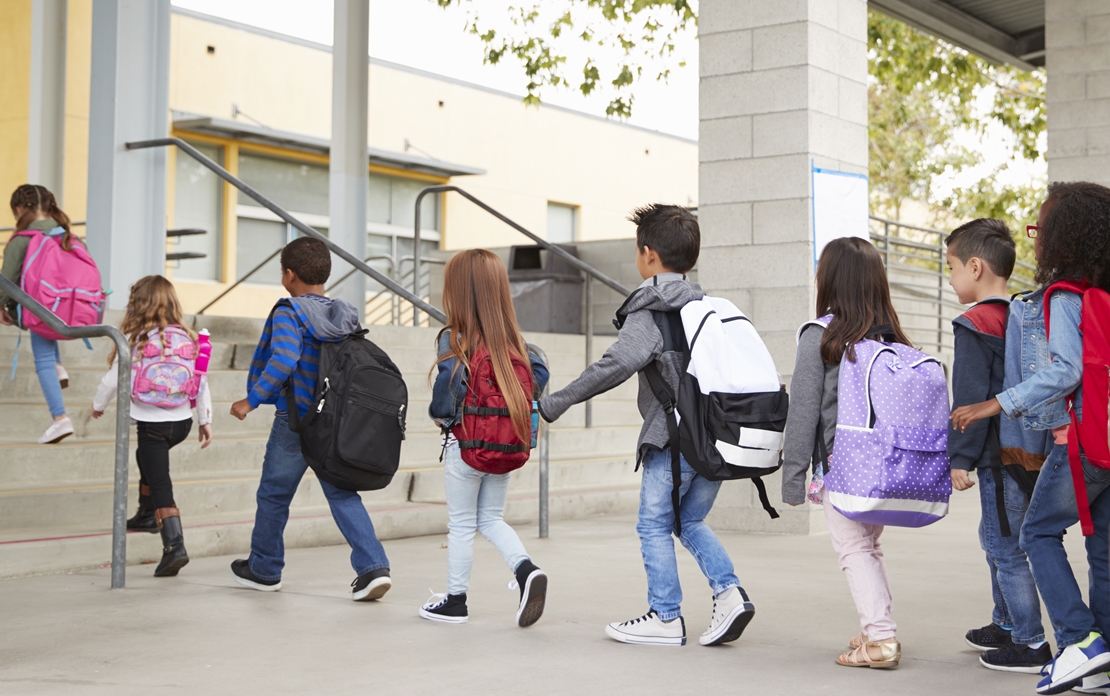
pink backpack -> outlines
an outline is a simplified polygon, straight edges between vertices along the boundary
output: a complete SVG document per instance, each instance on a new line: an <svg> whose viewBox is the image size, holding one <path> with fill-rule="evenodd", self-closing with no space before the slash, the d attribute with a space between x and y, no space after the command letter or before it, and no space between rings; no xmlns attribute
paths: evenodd
<svg viewBox="0 0 1110 696"><path fill-rule="evenodd" d="M97 324L102 320L105 296L101 288L100 274L95 263L83 245L75 242L68 252L62 248L60 239L65 229L57 227L46 233L36 230L23 230L12 235L29 237L30 241L21 271L21 288L70 326L85 326ZM67 340L54 331L43 321L20 307L19 320L23 327L45 338L56 340Z"/></svg>
<svg viewBox="0 0 1110 696"><path fill-rule="evenodd" d="M171 325L162 330L153 329L149 332L147 344L134 348L132 354L132 398L138 402L164 408L173 408L187 403L194 406L208 367L211 349L208 331L203 329L195 342L181 326Z"/></svg>

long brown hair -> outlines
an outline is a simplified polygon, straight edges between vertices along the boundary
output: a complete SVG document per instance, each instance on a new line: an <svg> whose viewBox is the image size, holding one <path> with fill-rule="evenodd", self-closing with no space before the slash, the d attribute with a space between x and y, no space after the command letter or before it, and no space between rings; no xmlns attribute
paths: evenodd
<svg viewBox="0 0 1110 696"><path fill-rule="evenodd" d="M526 347L518 326L510 291L506 267L499 257L486 249L473 249L460 252L447 261L444 271L443 305L447 320L444 331L449 331L449 351L437 360L437 364L453 357L464 367L469 365L470 356L483 345L489 352L495 377L508 406L515 434L525 443L530 439L531 419L530 395L526 394L512 367L512 356L528 362Z"/></svg>
<svg viewBox="0 0 1110 696"><path fill-rule="evenodd" d="M15 189L10 200L10 205L13 215L17 217L15 231L20 232L27 229L39 214L52 218L65 232L61 240L61 247L68 252L72 247L72 240L71 221L67 214L58 207L55 197L46 187L40 185L24 184ZM22 214L17 213L17 208L22 209Z"/></svg>
<svg viewBox="0 0 1110 696"><path fill-rule="evenodd" d="M903 331L892 303L886 273L880 254L871 243L860 238L846 237L830 241L822 252L816 273L817 300L816 307L817 316L831 314L835 317L823 334L821 356L825 363L838 365L847 350L848 360L855 362L854 344L874 333L872 328L888 324L897 343L913 345Z"/></svg>
<svg viewBox="0 0 1110 696"><path fill-rule="evenodd" d="M127 310L119 329L127 336L132 349L140 348L148 342L148 334L153 329L163 330L169 325L181 326L193 340L197 336L190 327L185 326L181 306L172 283L162 275L149 275L140 279L131 287ZM116 351L113 347L108 359L109 367L116 359Z"/></svg>

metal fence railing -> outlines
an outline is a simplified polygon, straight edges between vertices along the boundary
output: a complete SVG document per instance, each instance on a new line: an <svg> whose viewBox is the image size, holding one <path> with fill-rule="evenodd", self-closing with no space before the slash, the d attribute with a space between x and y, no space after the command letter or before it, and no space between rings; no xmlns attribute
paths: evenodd
<svg viewBox="0 0 1110 696"><path fill-rule="evenodd" d="M953 350L951 320L967 309L959 303L948 282L944 240L948 233L937 229L871 216L870 221L870 237L883 256L887 271L893 300L904 328L912 339L928 351L937 355L950 357ZM1033 279L1036 267L1018 260L1010 280L1010 292L1022 292L1035 289L1036 284Z"/></svg>
<svg viewBox="0 0 1110 696"><path fill-rule="evenodd" d="M23 308L42 320L53 330L64 337L73 339L82 338L107 337L112 339L115 344L118 356L116 428L114 458L114 485L112 529L111 585L114 590L125 586L128 471L128 458L130 427L131 363L131 350L128 340L118 328L107 325L98 325L71 327L21 289L18 285L0 275L0 288Z"/></svg>

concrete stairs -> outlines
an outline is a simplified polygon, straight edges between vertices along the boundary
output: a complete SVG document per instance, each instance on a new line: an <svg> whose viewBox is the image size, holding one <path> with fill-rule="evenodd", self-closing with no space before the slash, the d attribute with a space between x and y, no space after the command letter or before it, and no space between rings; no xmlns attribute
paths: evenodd
<svg viewBox="0 0 1110 696"><path fill-rule="evenodd" d="M49 421L25 335L14 380L0 382L0 577L62 572L104 565L110 560L114 418L114 405L97 421L90 418L92 396L107 367L108 340L95 341L90 352L81 341L62 343L62 359L70 375L70 387L63 392L77 433L58 445L42 446L34 443ZM245 395L246 370L263 323L259 320L201 316L195 326L209 328L215 341L210 378L214 415L214 443L203 451L195 441L196 431L171 454L176 499L182 514L190 556L247 553L255 508L255 492L274 408L263 407L241 422L228 415L230 404ZM594 428L584 428L584 406L575 407L551 428L551 519L635 510L639 479L633 474L635 441L640 427L633 380L594 400ZM409 390L410 415L400 471L388 488L362 495L381 539L443 533L447 525L438 430L425 416L430 395L428 377L436 328L372 327L370 337L388 352L404 373ZM343 543L317 480L308 472L294 500L285 541L290 548ZM584 365L582 336L530 333L525 338L547 351L555 389L575 378ZM506 518L515 523L535 522L538 514L538 455L534 451L531 462L513 475ZM151 563L161 556L159 535L129 534L128 564ZM0 366L7 370L15 351L16 330L0 328ZM129 515L137 505L138 472L134 462L135 435L132 427ZM597 338L595 359L613 339Z"/></svg>

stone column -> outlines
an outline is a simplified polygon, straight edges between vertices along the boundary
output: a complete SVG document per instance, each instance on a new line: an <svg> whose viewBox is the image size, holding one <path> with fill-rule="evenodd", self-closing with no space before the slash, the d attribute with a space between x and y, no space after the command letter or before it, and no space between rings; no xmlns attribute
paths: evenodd
<svg viewBox="0 0 1110 696"><path fill-rule="evenodd" d="M99 265L104 287L113 291L108 302L111 309L125 309L131 284L147 274L165 274L167 157L165 148L126 151L126 142L162 138L168 135L170 0L94 0L92 22L87 223L88 247Z"/></svg>
<svg viewBox="0 0 1110 696"><path fill-rule="evenodd" d="M1049 76L1047 87L1048 127L1047 157L1049 181L1085 180L1110 186L1110 3L1076 0L1046 0L1046 66Z"/></svg>
<svg viewBox="0 0 1110 696"><path fill-rule="evenodd" d="M32 0L32 37L27 182L45 186L53 192L64 209L63 186L64 122L65 116L67 0Z"/></svg>
<svg viewBox="0 0 1110 696"><path fill-rule="evenodd" d="M786 382L793 369L796 328L814 316L811 166L861 173L867 173L867 6L865 0L703 0L699 8L700 62L699 214L703 243L699 267L699 282L708 293L729 298L754 320ZM769 495L783 517L772 521L760 506L752 484L732 481L723 487L712 517L717 528L778 533L808 533L823 526L822 514L805 506L793 509L781 503L779 475L766 479Z"/></svg>
<svg viewBox="0 0 1110 696"><path fill-rule="evenodd" d="M368 65L369 0L334 0L334 21L332 117L332 134L329 169L330 175L329 187L330 239L358 258L365 258L367 243L368 145ZM359 309L360 317L365 313L366 297L366 276L357 271L333 291L332 295L344 299ZM352 268L333 255L333 278L341 277Z"/></svg>

